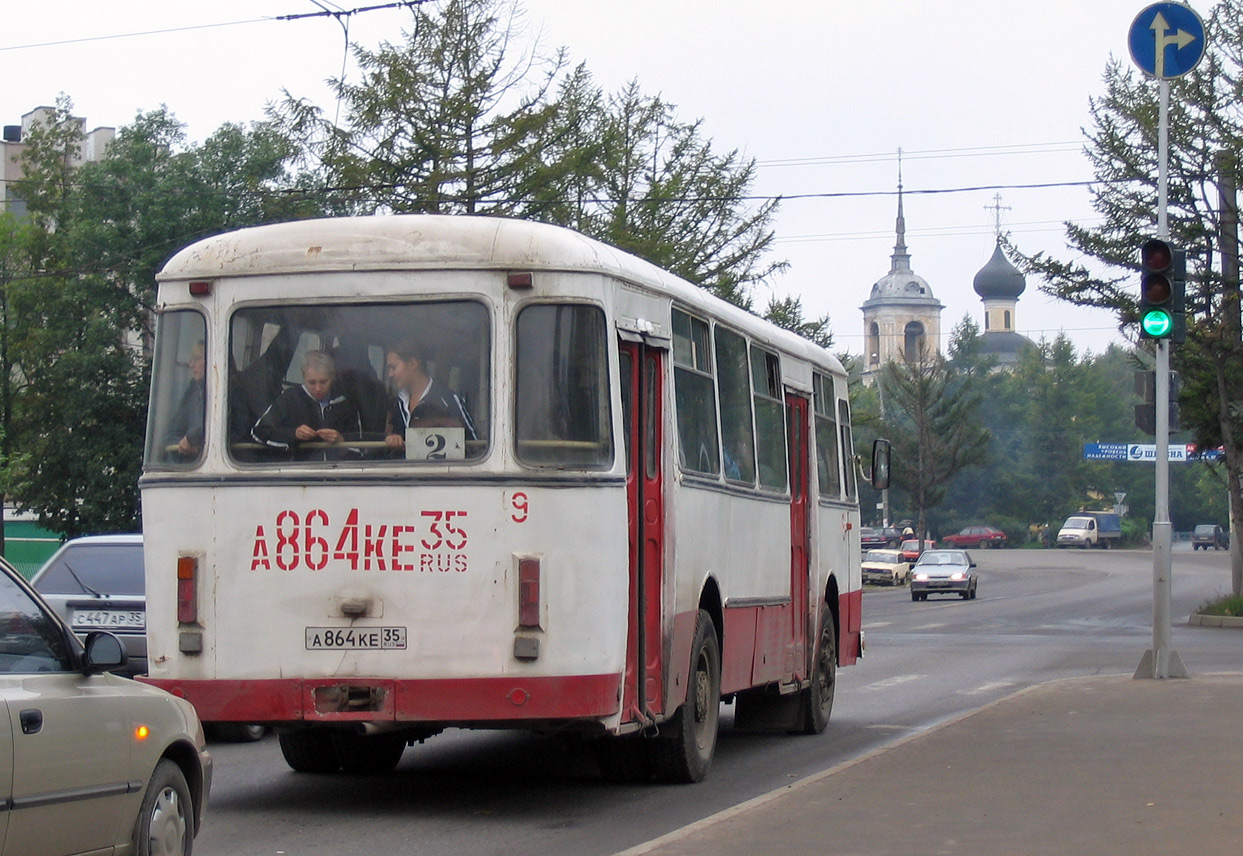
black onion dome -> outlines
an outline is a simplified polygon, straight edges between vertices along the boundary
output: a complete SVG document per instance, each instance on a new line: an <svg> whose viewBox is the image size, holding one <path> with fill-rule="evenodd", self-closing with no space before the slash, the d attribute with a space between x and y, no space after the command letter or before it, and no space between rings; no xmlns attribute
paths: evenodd
<svg viewBox="0 0 1243 856"><path fill-rule="evenodd" d="M975 292L983 299L1017 299L1025 290L1025 277L1006 257L999 242L992 257L974 277L973 284Z"/></svg>

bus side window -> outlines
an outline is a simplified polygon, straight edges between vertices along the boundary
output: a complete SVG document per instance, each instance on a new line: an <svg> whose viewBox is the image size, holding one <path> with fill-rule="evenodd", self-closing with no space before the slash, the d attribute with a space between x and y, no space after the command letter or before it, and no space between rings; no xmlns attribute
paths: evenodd
<svg viewBox="0 0 1243 856"><path fill-rule="evenodd" d="M832 380L816 372L814 376L815 420L815 435L817 459L817 471L820 497L828 499L841 499L841 484L838 448L838 437L835 413Z"/></svg>
<svg viewBox="0 0 1243 856"><path fill-rule="evenodd" d="M838 410L842 452L845 463L844 481L847 499L854 500L857 496L857 487L855 459L848 401L844 399L838 399Z"/></svg>
<svg viewBox="0 0 1243 856"><path fill-rule="evenodd" d="M719 475L721 462L717 432L716 396L713 381L709 330L707 322L675 309L672 313L675 401L681 466L689 471L715 476Z"/></svg>
<svg viewBox="0 0 1243 856"><path fill-rule="evenodd" d="M752 414L746 341L739 335L718 325L715 330L715 338L725 477L730 481L753 485L755 481L755 439L752 426Z"/></svg>
<svg viewBox="0 0 1243 856"><path fill-rule="evenodd" d="M764 487L783 490L787 487L787 438L785 426L785 406L782 400L782 383L779 357L775 354L753 346L752 351L752 375L754 384L760 483Z"/></svg>

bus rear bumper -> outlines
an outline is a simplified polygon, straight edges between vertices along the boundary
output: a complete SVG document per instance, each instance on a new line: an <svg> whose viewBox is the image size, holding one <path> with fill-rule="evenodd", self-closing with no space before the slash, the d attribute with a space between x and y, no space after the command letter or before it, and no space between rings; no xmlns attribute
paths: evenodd
<svg viewBox="0 0 1243 856"><path fill-rule="evenodd" d="M385 678L337 678L242 680L182 680L144 677L143 681L190 701L204 722L291 723L409 722L468 726L558 720L599 720L615 716L620 710L621 674L596 675L400 680Z"/></svg>

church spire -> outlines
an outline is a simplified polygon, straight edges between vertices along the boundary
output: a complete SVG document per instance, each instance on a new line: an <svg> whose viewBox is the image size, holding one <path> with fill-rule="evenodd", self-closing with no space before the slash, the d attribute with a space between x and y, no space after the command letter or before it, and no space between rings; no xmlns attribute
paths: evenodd
<svg viewBox="0 0 1243 856"><path fill-rule="evenodd" d="M901 162L902 158L902 149L898 148L898 206L896 224L896 233L897 237L891 264L891 274L911 271L910 264L910 256L905 243L905 223L903 203L903 190Z"/></svg>

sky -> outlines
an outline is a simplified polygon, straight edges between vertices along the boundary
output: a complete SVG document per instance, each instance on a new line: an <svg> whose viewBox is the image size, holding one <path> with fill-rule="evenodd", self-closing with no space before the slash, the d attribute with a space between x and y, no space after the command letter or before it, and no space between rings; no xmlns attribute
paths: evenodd
<svg viewBox="0 0 1243 856"><path fill-rule="evenodd" d="M574 0L522 0L524 40L584 64L609 93L635 80L646 95L661 95L684 121L698 119L717 152L736 150L757 162L756 196L781 196L773 256L790 267L756 292L758 305L772 297L800 296L807 317L830 316L836 350L859 354L863 339L862 305L876 280L888 273L894 249L900 150L907 245L913 267L942 303L942 348L965 315L983 326L983 308L971 281L994 251L997 222L1023 252L1086 262L1066 246L1064 222L1094 224L1083 131L1090 127L1089 98L1103 94L1102 74L1111 58L1130 66L1126 33L1146 2L1130 0L959 0L953 4L928 0L779 0L766 4L728 0L633 0L611 6ZM371 48L401 40L410 13L396 8L361 11L344 19L309 17L324 7L350 10L379 5L386 0L213 0L209 2L42 0L6 7L0 34L0 124L19 124L23 114L66 94L89 128L127 125L141 112L165 105L186 125L189 140L202 141L224 122L250 123L286 91L332 110L326 78L358 79L345 41ZM1083 355L1123 341L1112 313L1073 306L1040 293L1040 280L1030 276L1015 313L1016 330L1034 340L1065 334ZM1195 9L1206 17L1213 3L1200 0Z"/></svg>

